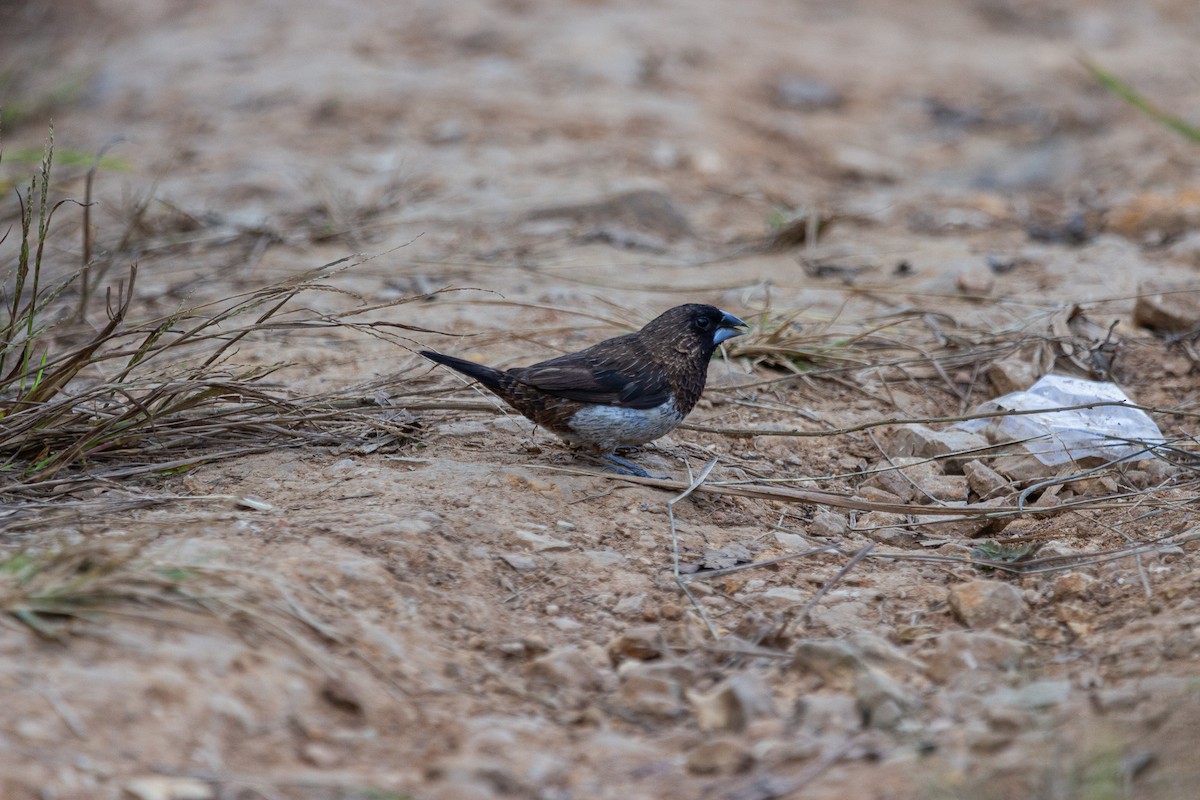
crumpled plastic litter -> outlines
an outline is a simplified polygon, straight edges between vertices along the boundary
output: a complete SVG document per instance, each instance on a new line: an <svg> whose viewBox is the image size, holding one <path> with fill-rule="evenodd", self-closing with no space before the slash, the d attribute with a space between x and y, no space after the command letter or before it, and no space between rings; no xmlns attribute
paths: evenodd
<svg viewBox="0 0 1200 800"><path fill-rule="evenodd" d="M1157 457L1150 445L1164 443L1161 431L1151 417L1140 409L1110 405L1091 408L971 420L959 423L956 427L975 432L985 432L992 441L1025 440L1022 446L1044 464L1054 466L1091 457L1099 457L1109 461L1125 460L1136 461ZM1097 402L1132 402L1119 387L1112 383L1091 381L1060 375L1045 375L1027 390L1011 393L981 404L976 410L980 412L1000 410L1018 411L1074 406Z"/></svg>

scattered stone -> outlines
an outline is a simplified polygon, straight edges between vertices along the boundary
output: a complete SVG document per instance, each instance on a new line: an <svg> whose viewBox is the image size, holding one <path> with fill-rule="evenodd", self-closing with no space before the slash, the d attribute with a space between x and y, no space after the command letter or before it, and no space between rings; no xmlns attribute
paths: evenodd
<svg viewBox="0 0 1200 800"><path fill-rule="evenodd" d="M434 145L445 145L457 143L465 140L468 134L467 124L463 120L456 118L451 118L437 121L429 130L426 137L428 143Z"/></svg>
<svg viewBox="0 0 1200 800"><path fill-rule="evenodd" d="M844 178L855 180L877 181L883 183L893 183L906 173L902 162L859 146L844 144L834 148L829 160Z"/></svg>
<svg viewBox="0 0 1200 800"><path fill-rule="evenodd" d="M797 76L786 76L776 81L772 92L775 105L782 108L803 111L811 111L838 108L843 102L841 94L830 84L821 80Z"/></svg>
<svg viewBox="0 0 1200 800"><path fill-rule="evenodd" d="M514 531L514 537L521 543L527 546L535 552L542 552L563 551L572 549L572 545L566 541L522 530Z"/></svg>
<svg viewBox="0 0 1200 800"><path fill-rule="evenodd" d="M550 744L556 739L547 720L528 716L514 717L497 714L476 716L464 721L464 732L458 752L437 763L436 771L446 781L483 782L502 796L537 797L534 788L562 781L569 768L567 762Z"/></svg>
<svg viewBox="0 0 1200 800"><path fill-rule="evenodd" d="M1012 490L1009 482L1002 476L986 464L979 460L963 462L963 470L970 490L982 500L987 500L1007 493Z"/></svg>
<svg viewBox="0 0 1200 800"><path fill-rule="evenodd" d="M1124 477L1127 482L1135 488L1140 489L1148 489L1153 485L1147 472L1139 469L1129 469L1124 472Z"/></svg>
<svg viewBox="0 0 1200 800"><path fill-rule="evenodd" d="M1147 474L1150 485L1157 486L1162 484L1180 472L1180 468L1160 457L1156 457L1138 462L1138 467Z"/></svg>
<svg viewBox="0 0 1200 800"><path fill-rule="evenodd" d="M657 626L649 625L629 628L608 643L606 651L611 662L615 665L627 660L648 660L658 658L664 654L662 630Z"/></svg>
<svg viewBox="0 0 1200 800"><path fill-rule="evenodd" d="M304 744L300 750L300 759L318 769L330 769L339 765L344 759L343 753L333 746L322 742L311 741Z"/></svg>
<svg viewBox="0 0 1200 800"><path fill-rule="evenodd" d="M1170 194L1159 192L1149 192L1136 195L1126 202L1109 209L1106 228L1138 244L1159 244L1200 228L1200 190L1189 188Z"/></svg>
<svg viewBox="0 0 1200 800"><path fill-rule="evenodd" d="M791 667L803 673L810 672L818 675L825 684L838 688L848 688L852 686L855 673L868 667L864 655L849 639L834 639L830 640L810 640L802 641L796 646Z"/></svg>
<svg viewBox="0 0 1200 800"><path fill-rule="evenodd" d="M784 587L772 587L761 593L760 597L764 599L775 600L796 604L805 603L811 598L811 594L803 591L794 587L782 586Z"/></svg>
<svg viewBox="0 0 1200 800"><path fill-rule="evenodd" d="M508 641L497 645L497 650L505 656L514 657L529 657L531 654L527 648L525 643L521 641Z"/></svg>
<svg viewBox="0 0 1200 800"><path fill-rule="evenodd" d="M848 735L861 731L862 723L862 716L856 699L848 693L840 692L819 692L805 695L797 701L796 706L804 731L820 739L827 737Z"/></svg>
<svg viewBox="0 0 1200 800"><path fill-rule="evenodd" d="M687 697L693 707L700 729L704 731L721 731L740 732L745 730L749 722L758 717L773 717L775 713L774 701L767 686L758 675L748 672L742 672L727 678L707 693L688 692Z"/></svg>
<svg viewBox="0 0 1200 800"><path fill-rule="evenodd" d="M643 616L645 608L645 604L647 597L645 593L627 596L618 601L613 608L613 613L618 616L625 617L639 617Z"/></svg>
<svg viewBox="0 0 1200 800"><path fill-rule="evenodd" d="M1168 254L1173 258L1189 264L1194 267L1200 267L1200 229L1186 234L1168 248Z"/></svg>
<svg viewBox="0 0 1200 800"><path fill-rule="evenodd" d="M741 564L753 562L753 555L745 545L738 543L734 543L723 547L706 549L700 564L703 569L726 569Z"/></svg>
<svg viewBox="0 0 1200 800"><path fill-rule="evenodd" d="M606 226L651 233L671 241L692 235L692 225L670 196L660 190L642 189L621 193L595 202L556 206L533 211L527 217L532 221L562 219L591 227Z"/></svg>
<svg viewBox="0 0 1200 800"><path fill-rule="evenodd" d="M607 676L600 669L594 657L589 655L580 647L571 645L556 648L526 664L523 672L532 685L556 690L560 689L587 691L604 688Z"/></svg>
<svg viewBox="0 0 1200 800"><path fill-rule="evenodd" d="M775 539L778 544L788 549L797 550L802 550L811 546L809 542L801 535L778 531L773 534Z"/></svg>
<svg viewBox="0 0 1200 800"><path fill-rule="evenodd" d="M334 707L349 714L362 715L364 711L363 701L357 691L343 678L331 675L325 679L320 691L321 698Z"/></svg>
<svg viewBox="0 0 1200 800"><path fill-rule="evenodd" d="M514 570L520 572L525 572L532 571L537 569L537 562L533 557L522 554L509 553L498 556Z"/></svg>
<svg viewBox="0 0 1200 800"><path fill-rule="evenodd" d="M1044 464L1031 454L1019 452L995 460L995 470L1018 486L1026 486L1052 478L1058 473L1059 468ZM1014 451L1019 451L1019 447L1014 447Z"/></svg>
<svg viewBox="0 0 1200 800"><path fill-rule="evenodd" d="M874 503L898 504L904 502L900 497L888 491L872 486L860 486L856 493L859 498Z"/></svg>
<svg viewBox="0 0 1200 800"><path fill-rule="evenodd" d="M483 437L489 433L489 426L484 421L472 420L457 420L438 424L434 427L432 433L437 436L453 438L460 438Z"/></svg>
<svg viewBox="0 0 1200 800"><path fill-rule="evenodd" d="M947 474L961 474L963 463L979 456L968 452L989 447L989 442L982 435L957 429L935 430L924 425L914 424L896 428L888 437L894 456L915 456L923 458L934 458L954 452L964 452L963 456L943 460L944 468Z"/></svg>
<svg viewBox="0 0 1200 800"><path fill-rule="evenodd" d="M926 503L931 496L934 500L945 502L966 502L968 495L968 479L963 475L940 475L927 480L920 485L921 492L917 498Z"/></svg>
<svg viewBox="0 0 1200 800"><path fill-rule="evenodd" d="M995 283L994 273L985 268L971 268L957 275L956 284L959 293L972 297L985 297L991 294Z"/></svg>
<svg viewBox="0 0 1200 800"><path fill-rule="evenodd" d="M1019 669L1030 648L1023 642L990 633L955 631L937 637L935 649L925 656L928 677L939 683L945 683L961 673L982 670L993 672L1010 672Z"/></svg>
<svg viewBox="0 0 1200 800"><path fill-rule="evenodd" d="M863 489L871 488L884 490L901 502L908 502L912 501L917 491L913 481L898 469L893 468L887 461L883 461L872 468L882 470L871 475L859 485L860 497Z"/></svg>
<svg viewBox="0 0 1200 800"><path fill-rule="evenodd" d="M1135 302L1133 317L1133 323L1160 333L1178 333L1190 331L1200 326L1200 294L1185 287L1173 287L1154 282L1144 282L1138 285L1138 296Z"/></svg>
<svg viewBox="0 0 1200 800"><path fill-rule="evenodd" d="M989 627L1002 622L1014 622L1023 618L1027 612L1027 608L1019 590L1011 584L996 580L974 580L951 587L949 594L949 603L954 614L964 624L971 628Z"/></svg>
<svg viewBox="0 0 1200 800"><path fill-rule="evenodd" d="M915 695L881 669L872 668L860 671L854 683L854 690L857 706L864 720L873 727L885 729L894 729L919 703Z"/></svg>
<svg viewBox="0 0 1200 800"><path fill-rule="evenodd" d="M905 527L909 522L904 515L878 511L872 511L858 516L854 530L869 539L876 542L899 547L910 547L916 545L917 540L915 535Z"/></svg>
<svg viewBox="0 0 1200 800"><path fill-rule="evenodd" d="M1069 680L1043 680L1033 682L1019 688L1001 687L984 699L985 706L1007 706L1025 709L1046 708L1063 704L1070 698L1072 687Z"/></svg>
<svg viewBox="0 0 1200 800"><path fill-rule="evenodd" d="M1097 579L1092 575L1082 572L1071 571L1058 574L1053 582L1053 592L1055 597L1065 599L1082 597L1088 594Z"/></svg>
<svg viewBox="0 0 1200 800"><path fill-rule="evenodd" d="M160 776L149 776L130 780L124 786L124 790L139 800L210 800L216 796L212 788L207 782L192 778Z"/></svg>
<svg viewBox="0 0 1200 800"><path fill-rule="evenodd" d="M754 755L747 746L739 740L729 737L718 737L701 744L688 754L687 765L689 771L696 774L713 774L730 775L745 771L751 767L754 761Z"/></svg>
<svg viewBox="0 0 1200 800"><path fill-rule="evenodd" d="M671 665L637 664L633 668L623 671L620 685L613 699L616 706L631 716L658 719L671 719L683 716L687 710L683 700L683 687L672 669L653 669L658 666L667 667Z"/></svg>
<svg viewBox="0 0 1200 800"><path fill-rule="evenodd" d="M604 550L593 550L586 551L582 554L591 562L592 566L599 568L609 568L617 565L624 561L625 557L621 554L616 552Z"/></svg>
<svg viewBox="0 0 1200 800"><path fill-rule="evenodd" d="M565 616L559 616L551 619L550 624L562 632L571 633L581 630L584 625L573 618Z"/></svg>
<svg viewBox="0 0 1200 800"><path fill-rule="evenodd" d="M831 538L844 536L848 527L847 518L845 514L828 510L823 510L815 513L807 531L814 536Z"/></svg>
<svg viewBox="0 0 1200 800"><path fill-rule="evenodd" d="M1035 383L1040 376L1041 370L1034 364L1019 356L1012 356L992 363L988 368L986 374L997 396L1008 394L1027 389Z"/></svg>
<svg viewBox="0 0 1200 800"><path fill-rule="evenodd" d="M494 800L498 796L487 785L468 778L454 778L446 782L439 784L424 796L429 800Z"/></svg>
<svg viewBox="0 0 1200 800"><path fill-rule="evenodd" d="M1009 508L1008 502L1003 499L996 498L971 505L965 502L949 502L942 504L946 507L969 508L979 511L980 516L936 514L914 516L914 524L926 526L927 533L943 536L951 536L965 538L975 538L1000 532L1012 522L1012 517L987 517L982 515L1000 508Z"/></svg>

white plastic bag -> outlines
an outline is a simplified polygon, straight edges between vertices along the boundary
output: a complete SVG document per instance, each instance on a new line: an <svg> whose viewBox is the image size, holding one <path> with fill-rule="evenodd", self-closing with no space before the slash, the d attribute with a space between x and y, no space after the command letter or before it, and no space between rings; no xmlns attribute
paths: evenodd
<svg viewBox="0 0 1200 800"><path fill-rule="evenodd" d="M992 441L1025 440L1022 446L1044 464L1054 466L1089 457L1099 457L1109 461L1125 459L1134 461L1156 457L1147 445L1164 442L1161 431L1149 415L1138 409L1109 405L1092 408L971 420L960 423L957 427L976 432L985 431ZM1096 402L1132 402L1114 383L1089 381L1060 375L1045 375L1027 390L1008 394L982 404L976 411L1011 410L1027 410L1073 406Z"/></svg>

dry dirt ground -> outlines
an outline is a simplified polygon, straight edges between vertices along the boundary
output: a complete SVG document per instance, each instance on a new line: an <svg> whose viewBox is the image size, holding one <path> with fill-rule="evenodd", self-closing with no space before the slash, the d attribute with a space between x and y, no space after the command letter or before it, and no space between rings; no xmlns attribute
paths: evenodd
<svg viewBox="0 0 1200 800"><path fill-rule="evenodd" d="M182 475L91 490L97 514L61 498L0 537L5 550L136 542L149 558L222 575L208 612L163 603L116 607L47 641L16 622L0 628L0 795L6 798L1194 798L1200 776L1200 585L1188 469L1153 460L1032 495L1041 508L1084 502L1054 515L1022 518L980 540L968 524L901 528L911 518L738 493L737 485L826 489L871 502L976 502L957 463L915 465L911 482L871 472L904 455L904 424L808 438L680 430L634 457L678 488L638 485L588 471L546 435L392 341L337 329L248 337L237 360L290 363L275 379L299 395L381 379L381 391L414 415L412 434L398 446L284 448L200 466ZM822 342L817 377L796 377L764 347L714 362L707 397L689 421L708 427L822 431L877 420L955 415L1044 370L1105 373L1147 406L1194 409L1198 390L1191 350L1133 324L1134 297L1150 278L1187 288L1200 264L1199 148L1113 98L1080 65L1092 58L1183 117L1200 109L1195 3L1064 0L740 0L415 0L403 2L81 0L64 4L0 2L0 99L6 118L1 184L26 182L53 117L60 194L82 198L84 170L63 155L109 149L92 210L98 251L138 269L138 310L147 315L240 292L358 253L369 257L333 281L370 304L449 287L462 290L376 314L434 331L410 341L500 364L530 362L626 331L679 301L713 302L761 327ZM705 488L671 507L692 602L676 585L669 500L715 456ZM971 555L1010 556L1023 546L1057 569L1011 573L972 567ZM79 262L78 236L56 238L47 258L64 270ZM1167 545L1102 562L1080 557L1173 536ZM908 347L908 367L883 370L857 342L867 335L892 362ZM817 242L799 243L803 217L833 219ZM305 298L318 311L353 307L350 293ZM1165 433L1187 436L1193 418L1158 414ZM132 510L106 500L178 497ZM63 230L78 229L78 208L63 207ZM969 359L932 363L959 343ZM1001 497L1049 476L1023 475Z"/></svg>

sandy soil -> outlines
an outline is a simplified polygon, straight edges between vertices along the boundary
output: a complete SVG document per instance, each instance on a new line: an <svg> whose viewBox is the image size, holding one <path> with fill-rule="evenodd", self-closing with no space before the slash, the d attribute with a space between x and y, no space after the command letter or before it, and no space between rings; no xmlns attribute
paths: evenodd
<svg viewBox="0 0 1200 800"><path fill-rule="evenodd" d="M1131 322L1135 294L1147 278L1187 286L1200 264L1199 149L1099 89L1079 61L1091 57L1184 117L1200 106L1193 64L1200 23L1191 2L780 0L357 2L94 2L0 4L0 101L10 113L0 182L26 180L32 168L9 156L42 145L51 115L59 153L108 151L124 165L100 172L94 215L98 247L139 265L139 303L148 313L241 291L360 252L372 257L339 277L339 287L375 302L447 287L465 290L387 312L432 331L412 341L498 364L528 363L632 328L679 301L708 301L756 322L792 312L801 327L851 333L906 312L924 330L1045 328L1076 305L1124 341L1111 374L1139 403L1188 408L1200 389L1187 356ZM109 615L62 642L40 641L20 625L0 631L0 793L9 798L773 798L1193 798L1200 722L1200 578L1195 543L1073 570L1012 576L942 562L863 560L799 615L858 549L970 554L962 533L882 538L863 517L801 504L699 493L673 507L683 563L726 566L838 543L844 554L822 553L691 582L697 607L675 586L667 502L678 493L577 472L567 452L523 420L491 411L419 411L417 440L383 453L294 448L200 467L186 475L119 491L264 500L265 511L217 498L47 523L38 536L152 540L154 552L243 574L266 612ZM877 419L959 414L997 391L971 370L886 381L865 362L840 381L763 383L786 374L746 358L713 363L708 395L690 421L709 426L822 429ZM893 430L826 438L738 437L681 429L636 458L653 472L684 480L717 455L712 481L781 479L888 500L862 473L896 452ZM440 384L468 400L482 397L393 343L341 331L244 342L239 359L292 362L280 378L299 394L387 376L397 401ZM1096 552L1191 529L1188 493L1154 514L1082 512L1014 522L997 540L1040 542L1045 553ZM803 214L835 218L819 243L777 251L759 246L777 222ZM1002 584L996 620L964 621L957 593L979 578ZM1166 467L1077 488L1077 497L1173 479ZM59 191L81 197L83 168L61 162ZM951 493L965 481L938 468L926 477ZM345 309L351 297L320 294L314 308ZM1187 433L1188 418L1159 419L1170 434ZM50 257L74 264L74 236ZM28 534L0 534L5 547L29 545Z"/></svg>

